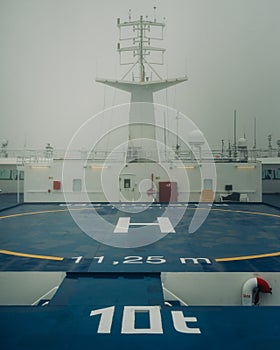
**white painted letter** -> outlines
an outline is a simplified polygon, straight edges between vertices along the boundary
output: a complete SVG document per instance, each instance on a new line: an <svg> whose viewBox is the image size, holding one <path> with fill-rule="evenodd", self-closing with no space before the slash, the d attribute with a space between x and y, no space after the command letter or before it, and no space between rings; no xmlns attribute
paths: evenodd
<svg viewBox="0 0 280 350"><path fill-rule="evenodd" d="M162 324L161 320L160 307L158 306L125 306L124 309L121 333L126 334L163 334ZM150 324L150 328L135 328L135 314L138 312L148 312L149 314Z"/></svg>
<svg viewBox="0 0 280 350"><path fill-rule="evenodd" d="M190 334L201 334L201 332L199 328L192 328L188 327L187 322L197 322L197 318L193 317L184 317L183 312L181 311L171 311L173 320L174 327L178 332Z"/></svg>
<svg viewBox="0 0 280 350"><path fill-rule="evenodd" d="M130 221L130 217L120 217L116 226L114 230L114 233L128 233L129 226L159 226L161 232L164 233L175 233L175 231L168 217L159 217L157 218L158 224L157 222L147 223L131 223Z"/></svg>
<svg viewBox="0 0 280 350"><path fill-rule="evenodd" d="M180 260L182 264L186 264L187 261L192 261L194 265L195 264L199 264L199 261L203 261L207 264L211 264L211 263L210 259L206 258L180 258Z"/></svg>
<svg viewBox="0 0 280 350"><path fill-rule="evenodd" d="M104 333L109 334L111 333L111 329L113 318L115 307L113 306L111 307L105 308L91 311L90 316L100 315L101 313L101 316L97 332L100 333Z"/></svg>

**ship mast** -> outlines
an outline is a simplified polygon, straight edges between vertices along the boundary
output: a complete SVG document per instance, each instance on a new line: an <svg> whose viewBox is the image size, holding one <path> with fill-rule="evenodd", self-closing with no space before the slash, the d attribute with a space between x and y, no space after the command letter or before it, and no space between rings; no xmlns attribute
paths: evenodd
<svg viewBox="0 0 280 350"><path fill-rule="evenodd" d="M188 80L186 76L180 78L170 79L163 79L158 73L153 65L163 65L165 49L154 45L155 41L163 40L163 32L165 25L164 21L158 22L155 15L153 20L145 19L141 15L138 20L131 20L131 11L129 11L129 20L122 22L119 17L117 20L117 25L119 29L119 42L117 46L117 50L120 56L120 64L131 66L120 80L100 79L95 80L112 87L129 92L131 105L129 115L129 149L134 155L146 152L144 148L149 146L137 141L141 139L148 139L156 141L156 130L153 100L153 93ZM139 108L139 102L145 102ZM127 78L131 75L130 79Z"/></svg>
<svg viewBox="0 0 280 350"><path fill-rule="evenodd" d="M139 50L139 57L140 75L140 81L143 82L145 81L145 69L143 61L143 26L143 16L140 16L140 24L139 22L140 28L140 33Z"/></svg>

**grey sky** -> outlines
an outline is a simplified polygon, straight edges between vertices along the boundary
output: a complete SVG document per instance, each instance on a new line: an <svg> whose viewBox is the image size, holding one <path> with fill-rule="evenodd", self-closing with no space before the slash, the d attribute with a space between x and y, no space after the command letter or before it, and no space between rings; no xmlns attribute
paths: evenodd
<svg viewBox="0 0 280 350"><path fill-rule="evenodd" d="M115 48L118 38L116 17L126 20L130 8L135 19L142 15L153 15L153 6L157 6L157 20L166 17L165 39L163 45L167 50L165 57L165 75L176 77L187 74L190 80L156 96L154 101L170 105L190 117L202 130L212 147L218 147L222 138L226 140L232 136L233 109L237 110L239 138L246 132L250 147L253 143L253 118L257 117L259 146L267 146L267 135L272 132L274 145L280 137L280 40L280 0L162 0L155 1L117 0L0 0L0 131L0 138L8 139L11 148L23 147L25 141L28 148L43 148L48 141L56 148L65 148L76 129L92 115L113 104L128 102L128 95L94 82L95 77L120 78L119 58Z"/></svg>

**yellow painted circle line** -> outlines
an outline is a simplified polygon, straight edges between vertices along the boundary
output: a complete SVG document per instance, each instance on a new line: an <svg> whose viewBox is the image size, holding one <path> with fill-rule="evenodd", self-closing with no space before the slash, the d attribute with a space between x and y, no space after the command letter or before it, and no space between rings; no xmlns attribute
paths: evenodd
<svg viewBox="0 0 280 350"><path fill-rule="evenodd" d="M78 210L95 210L98 208L69 208L65 209L49 210L33 212L28 212L13 214L4 216L0 216L0 220L9 218L25 216L32 215L36 215L48 213L64 212Z"/></svg>
<svg viewBox="0 0 280 350"><path fill-rule="evenodd" d="M83 208L67 208L63 209L47 210L42 211L28 212L13 214L8 215L4 216L0 216L0 220L9 218L25 216L32 215L36 215L48 213L64 212L71 211L93 210L97 210L101 207L94 208L96 207L89 207L91 208L85 207L81 207ZM211 210L216 211L229 212L245 214L256 215L280 218L280 214L273 214L260 212L248 211L239 210L227 209L215 208L211 208ZM185 208L188 210L208 210L208 208Z"/></svg>
<svg viewBox="0 0 280 350"><path fill-rule="evenodd" d="M272 217L280 218L280 214L273 214L261 212L248 211L240 210L226 209L214 208L209 209L215 211L230 212L246 214L256 215ZM195 210L195 209L202 210L208 210L208 208L188 208Z"/></svg>
<svg viewBox="0 0 280 350"><path fill-rule="evenodd" d="M96 208L69 208L63 209L49 210L33 212L28 212L8 215L6 216L0 216L0 220L8 218L25 216L32 215L36 215L48 213L64 212L76 210L96 210ZM218 262L237 261L255 259L270 257L280 256L280 252L274 252L276 253L271 253L255 255L240 256L236 257L219 258L215 258L215 261ZM4 250L0 250L0 253L3 254L16 256L33 258L40 259L44 259L60 261L64 260L64 257L59 257L39 255L29 254ZM216 208L212 208L210 209L216 211L229 212L233 212L245 214L258 215L272 217L280 218L280 215L260 212L247 211L239 210L226 209ZM197 210L204 210L209 208L187 208L193 210L199 209Z"/></svg>
<svg viewBox="0 0 280 350"><path fill-rule="evenodd" d="M271 253L255 255L243 256L234 257L222 258L215 258L215 261L218 262L238 261L244 260L257 259L269 257L273 257L280 256L280 252L274 252L276 253Z"/></svg>
<svg viewBox="0 0 280 350"><path fill-rule="evenodd" d="M234 257L222 258L215 258L215 261L218 262L239 261L244 260L257 259L269 257L273 257L280 256L280 252L274 252L276 253L271 253L255 255L243 256ZM10 255L14 256L25 257L29 258L42 259L58 261L62 261L66 258L60 257L51 256L39 255L23 253L5 250L0 250L0 254Z"/></svg>
<svg viewBox="0 0 280 350"><path fill-rule="evenodd" d="M62 257L48 256L40 255L28 254L19 252L15 252L6 250L0 250L0 253L3 254L15 256L31 258L40 259L52 260L59 261L61 261L65 259Z"/></svg>

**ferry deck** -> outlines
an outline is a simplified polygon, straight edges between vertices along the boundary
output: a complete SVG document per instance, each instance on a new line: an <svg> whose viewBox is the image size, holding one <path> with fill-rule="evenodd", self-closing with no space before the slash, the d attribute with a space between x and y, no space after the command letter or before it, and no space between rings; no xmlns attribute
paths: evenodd
<svg viewBox="0 0 280 350"><path fill-rule="evenodd" d="M206 220L196 232L188 233L188 227L197 207L196 203L153 204L146 210L141 209L144 204L134 204L136 213L124 211L130 204L49 204L21 204L2 210L0 220L1 229L0 266L1 289L0 324L1 342L5 349L41 349L110 348L117 345L122 349L158 348L167 349L171 347L201 349L206 347L260 349L267 346L277 349L280 339L279 293L280 247L279 230L280 216L279 206L262 203L214 203ZM96 213L113 227L117 227L120 217L130 217L127 235L134 224L151 231L160 231L161 227L155 221L164 214L168 205L171 225L179 210L183 210L183 217L171 232L151 244L127 248L112 247L86 235L73 220L71 211L82 213L84 219L94 225L91 214ZM240 301L242 284L247 280L257 276L265 278L272 288L272 295L261 293L260 306L243 306ZM96 224L96 230L114 241L114 235L120 234Z"/></svg>

